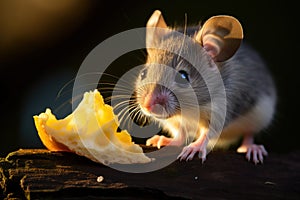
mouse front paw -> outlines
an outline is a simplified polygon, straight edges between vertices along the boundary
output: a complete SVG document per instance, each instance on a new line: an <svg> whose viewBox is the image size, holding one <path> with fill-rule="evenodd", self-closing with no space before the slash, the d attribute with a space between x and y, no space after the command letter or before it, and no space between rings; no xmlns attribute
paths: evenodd
<svg viewBox="0 0 300 200"><path fill-rule="evenodd" d="M183 148L182 152L181 152L177 158L178 159L181 161L184 160L188 161L193 159L196 153L197 154L198 152L198 157L202 160L202 164L206 159L207 152L206 147L206 143L204 144L191 143L191 144Z"/></svg>
<svg viewBox="0 0 300 200"><path fill-rule="evenodd" d="M156 135L152 137L146 141L146 145L149 146L153 146L158 148L159 149L163 146L165 146L171 143L172 139L173 138L169 138L164 136L158 135Z"/></svg>
<svg viewBox="0 0 300 200"><path fill-rule="evenodd" d="M146 145L149 146L153 146L158 148L159 149L163 146L168 146L166 145L173 146L179 146L183 145L183 141L180 137L170 138L166 137L162 135L155 135L146 141Z"/></svg>

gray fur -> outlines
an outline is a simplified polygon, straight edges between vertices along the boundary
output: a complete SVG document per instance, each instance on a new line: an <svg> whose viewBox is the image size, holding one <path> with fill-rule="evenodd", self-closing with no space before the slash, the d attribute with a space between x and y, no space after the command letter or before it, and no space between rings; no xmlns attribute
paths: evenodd
<svg viewBox="0 0 300 200"><path fill-rule="evenodd" d="M209 84L213 85L215 81L215 76L211 68L218 67L222 77L225 88L227 103L227 109L225 123L225 127L233 121L251 110L262 97L268 96L275 101L276 97L275 87L271 75L264 62L256 51L252 49L249 45L243 43L234 56L225 62L214 63L204 49L196 41L192 44L186 45L181 38L174 36L172 33L161 38L159 45L166 46L172 51L181 50L182 56L187 56L191 58L196 65L194 67L185 60L172 53L160 50L148 50L149 55L147 60L146 67L148 70L145 80L137 79L136 84L137 92L140 86L146 82L156 83L159 82L176 94L180 94L180 99L186 102L186 106L190 108L190 113L193 113L195 108L189 100L189 95L192 92L196 93L199 107L202 113L218 112L218 110L212 110L211 105L211 95L217 96L220 91L217 84L213 90L213 94L209 94L207 87L207 82L205 82L201 75L204 75ZM167 65L178 71L183 69L189 73L191 87L184 88L174 85L174 78L176 74L170 72L166 72L163 68L152 67L149 63L158 63ZM186 32L189 37L194 37L199 27L191 27ZM208 121L210 114L203 114L208 117L204 120ZM158 92L160 89L155 89L151 92ZM190 116L183 116L184 119ZM170 102L174 104L179 102ZM184 32L181 28L180 32Z"/></svg>
<svg viewBox="0 0 300 200"><path fill-rule="evenodd" d="M236 118L244 114L250 110L257 103L261 97L265 96L269 96L275 100L276 96L275 86L270 73L265 63L256 51L247 44L242 44L238 51L232 58L225 62L219 64L221 70L220 71L225 85L228 104L227 105L228 114L226 119L227 123Z"/></svg>

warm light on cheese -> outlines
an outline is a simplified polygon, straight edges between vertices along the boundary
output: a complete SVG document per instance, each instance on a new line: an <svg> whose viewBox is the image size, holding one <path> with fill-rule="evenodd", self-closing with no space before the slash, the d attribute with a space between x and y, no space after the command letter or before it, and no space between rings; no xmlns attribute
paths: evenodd
<svg viewBox="0 0 300 200"><path fill-rule="evenodd" d="M117 117L114 115L112 107L104 103L103 98L97 90L86 92L82 100L76 109L70 115L63 119L58 119L52 114L50 109L46 109L46 112L34 117L34 122L40 138L45 146L50 150L55 151L70 151L88 158L94 161L106 164L115 163L125 164L136 163L146 163L152 161L143 152L142 148L133 142L129 133L125 130L117 133L117 129L119 124Z"/></svg>

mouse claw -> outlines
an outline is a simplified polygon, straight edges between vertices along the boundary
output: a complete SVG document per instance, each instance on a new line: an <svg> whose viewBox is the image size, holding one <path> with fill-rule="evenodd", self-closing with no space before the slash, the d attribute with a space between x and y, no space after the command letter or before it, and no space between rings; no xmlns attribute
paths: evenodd
<svg viewBox="0 0 300 200"><path fill-rule="evenodd" d="M193 150L187 158L186 161L192 160L193 159L196 152L194 151Z"/></svg>
<svg viewBox="0 0 300 200"><path fill-rule="evenodd" d="M152 137L146 141L146 146L153 146L158 148L159 149L163 146L165 146L169 144L172 140L171 138L168 138L164 136L156 135Z"/></svg>
<svg viewBox="0 0 300 200"><path fill-rule="evenodd" d="M184 147L182 151L178 156L177 159L181 160L180 161L184 160L189 161L193 159L195 154L198 153L199 158L203 161L202 162L203 164L206 159L206 147L202 145L197 145L192 143L188 146Z"/></svg>
<svg viewBox="0 0 300 200"><path fill-rule="evenodd" d="M203 152L199 152L198 157L202 160L202 164L206 161L206 157L207 151L206 153L206 148L201 151Z"/></svg>
<svg viewBox="0 0 300 200"><path fill-rule="evenodd" d="M192 150L191 148L187 148L189 147L187 146L183 148L182 152L178 155L177 159L181 160L179 161L185 160L188 155L189 155Z"/></svg>
<svg viewBox="0 0 300 200"><path fill-rule="evenodd" d="M263 157L268 155L268 153L264 147L263 145L259 145L253 144L248 146L247 145L246 159L249 161L251 161L251 157L255 165L260 163L263 164L264 159L265 158Z"/></svg>

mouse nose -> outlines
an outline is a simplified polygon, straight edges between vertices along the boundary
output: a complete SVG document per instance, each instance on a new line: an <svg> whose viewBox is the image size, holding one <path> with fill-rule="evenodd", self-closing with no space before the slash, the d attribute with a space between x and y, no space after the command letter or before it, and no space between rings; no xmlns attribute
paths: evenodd
<svg viewBox="0 0 300 200"><path fill-rule="evenodd" d="M161 114L162 111L161 110L166 108L168 100L167 96L162 94L147 94L145 97L143 104L143 108L144 107L146 111L151 112L149 113Z"/></svg>
<svg viewBox="0 0 300 200"><path fill-rule="evenodd" d="M176 97L174 93L168 88L164 86L155 84L156 85L147 85L147 88L139 91L140 92L138 96L138 101L142 111L148 116L151 116L157 118L168 118L174 114L178 111L179 111L179 105Z"/></svg>

